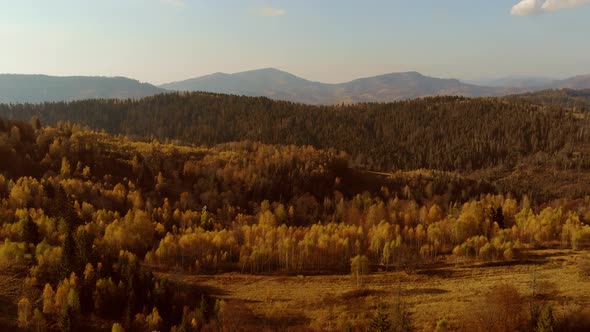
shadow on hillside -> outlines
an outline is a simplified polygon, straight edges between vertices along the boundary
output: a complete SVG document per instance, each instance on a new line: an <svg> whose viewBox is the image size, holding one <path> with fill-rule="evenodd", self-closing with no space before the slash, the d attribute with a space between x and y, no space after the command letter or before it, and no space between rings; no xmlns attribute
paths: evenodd
<svg viewBox="0 0 590 332"><path fill-rule="evenodd" d="M218 297L227 296L228 294L225 290L221 289L221 288L203 284L197 281L192 280L191 277L195 276L169 273L157 273L156 275L158 278L166 280L174 285L174 287L179 293L197 295L200 300L200 295L204 295L210 297Z"/></svg>
<svg viewBox="0 0 590 332"><path fill-rule="evenodd" d="M457 276L459 274L456 270L448 268L437 268L433 269L425 269L416 271L415 273L419 275L424 275L430 277L452 278Z"/></svg>
<svg viewBox="0 0 590 332"><path fill-rule="evenodd" d="M220 288L207 285L195 284L183 284L182 286L186 292L186 293L191 294L196 294L203 295L211 297L221 297L229 295L226 291Z"/></svg>
<svg viewBox="0 0 590 332"><path fill-rule="evenodd" d="M525 250L520 253L520 256L527 259L546 259L556 257L565 257L575 255L579 253L574 251L565 249L560 251L554 251L550 252L531 249L532 250Z"/></svg>
<svg viewBox="0 0 590 332"><path fill-rule="evenodd" d="M402 291L402 295L406 296L423 295L431 295L444 294L450 292L447 290L435 288L415 288L413 289L407 289Z"/></svg>
<svg viewBox="0 0 590 332"><path fill-rule="evenodd" d="M451 267L449 266L435 268L423 269L415 271L416 274L431 277L452 278L459 277L463 277L467 275L466 270L472 270L495 267L527 266L530 265L543 265L547 263L548 259L517 259L515 260L505 261L475 262L456 265Z"/></svg>
<svg viewBox="0 0 590 332"><path fill-rule="evenodd" d="M547 263L547 259L515 259L517 260L504 261L500 261L486 262L481 264L469 266L472 268L501 267L505 267L521 265L543 265Z"/></svg>
<svg viewBox="0 0 590 332"><path fill-rule="evenodd" d="M373 295L379 295L385 293L384 291L380 290L368 289L364 288L362 289L358 289L349 291L344 293L340 295L340 297L346 300L356 299L358 298L365 297Z"/></svg>
<svg viewBox="0 0 590 332"><path fill-rule="evenodd" d="M298 326L308 326L311 320L302 313L296 312L286 312L284 313L279 313L270 317L267 316L263 318L260 318L259 322L264 321L265 325L276 331L285 331L291 327Z"/></svg>

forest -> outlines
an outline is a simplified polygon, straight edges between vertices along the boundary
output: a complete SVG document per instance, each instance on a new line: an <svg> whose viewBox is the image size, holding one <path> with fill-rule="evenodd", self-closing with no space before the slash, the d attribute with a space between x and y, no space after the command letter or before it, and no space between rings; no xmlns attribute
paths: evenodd
<svg viewBox="0 0 590 332"><path fill-rule="evenodd" d="M484 308L478 315L450 314L434 321L418 321L401 288L390 302L362 304L351 310L358 298L381 300L370 280L391 273L402 273L407 278L429 268L472 266L505 267L532 262L535 251L562 250L576 254L580 285L590 286L590 197L586 187L590 158L588 146L590 123L583 107L542 101L527 97L488 98L436 97L385 104L342 105L331 107L309 106L260 98L198 93L160 95L137 100L91 100L67 103L0 105L0 244L0 287L8 287L3 279L17 275L23 283L0 303L15 315L11 319L0 311L0 328L40 331L194 331L279 330L392 331L434 330L537 331L583 331L590 327L587 299L569 299L580 306L576 312L559 308L557 302L546 295L529 295L509 283L489 285L473 306ZM323 317L284 318L277 301L269 311L260 312L248 301L219 296L207 285L187 282L196 277L211 281L221 276L304 278L342 275L350 283L345 305L335 306ZM577 186L553 187L545 181L552 176L578 179ZM323 306L333 300L327 294Z"/></svg>
<svg viewBox="0 0 590 332"><path fill-rule="evenodd" d="M588 169L589 162L584 150L588 137L589 120L580 114L585 108L576 107L564 108L562 99L556 107L551 102L551 90L541 94L525 95L503 98L432 97L385 104L360 104L333 106L311 106L262 98L202 93L167 94L135 100L91 100L63 103L0 105L0 114L7 118L27 121L37 115L44 124L53 125L60 121L70 121L115 135L120 134L134 138L210 146L235 141L250 140L270 144L312 145L318 148L333 148L346 151L353 157L354 165L375 171L409 170L423 168L442 170L474 170L493 167L512 167L537 154L547 154L549 159L559 167ZM563 99L577 100L566 94ZM576 158L570 158L574 153L582 153Z"/></svg>
<svg viewBox="0 0 590 332"><path fill-rule="evenodd" d="M587 173L590 164L588 142L590 121L586 115L587 105L584 93L571 90L548 90L543 92L500 98L434 97L383 104L361 104L330 106L311 106L262 98L203 93L166 94L135 100L91 100L63 103L25 104L0 104L0 115L10 119L27 121L34 116L39 117L42 123L54 126L60 121L69 121L114 135L123 135L136 140L211 147L217 144L247 140L269 144L290 145L309 145L319 149L334 149L347 152L351 158L350 166L358 169L388 173L420 169L458 172L473 179L494 182L504 192L511 192L518 196L527 195L535 202L565 197L574 198L589 194L587 187L571 179ZM552 182L560 184L553 186L543 180L549 169L556 175ZM523 166L536 176L523 176Z"/></svg>

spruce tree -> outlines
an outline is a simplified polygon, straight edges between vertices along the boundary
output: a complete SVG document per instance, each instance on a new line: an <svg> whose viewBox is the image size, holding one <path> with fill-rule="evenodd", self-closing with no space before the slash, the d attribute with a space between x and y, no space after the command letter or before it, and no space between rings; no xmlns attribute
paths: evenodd
<svg viewBox="0 0 590 332"><path fill-rule="evenodd" d="M37 224L33 221L31 217L29 215L24 221L22 233L22 241L26 243L30 243L35 245L39 243L41 240L41 238Z"/></svg>
<svg viewBox="0 0 590 332"><path fill-rule="evenodd" d="M60 267L60 279L68 278L70 274L77 271L77 248L73 233L72 226L67 223L66 220L65 234L62 247L62 253Z"/></svg>
<svg viewBox="0 0 590 332"><path fill-rule="evenodd" d="M382 307L379 307L375 312L372 317L372 318L370 326L370 331L377 332L388 332L392 330L392 324L389 319L389 315L385 313Z"/></svg>
<svg viewBox="0 0 590 332"><path fill-rule="evenodd" d="M554 322L553 311L551 305L550 306L549 304L544 306L541 312L537 321L537 325L535 329L535 332L553 332L554 330Z"/></svg>

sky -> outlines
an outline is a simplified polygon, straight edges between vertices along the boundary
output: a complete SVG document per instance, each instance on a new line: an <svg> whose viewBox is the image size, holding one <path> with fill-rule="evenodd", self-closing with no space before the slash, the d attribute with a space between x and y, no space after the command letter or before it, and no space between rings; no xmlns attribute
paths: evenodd
<svg viewBox="0 0 590 332"><path fill-rule="evenodd" d="M581 74L590 74L590 0L244 0L0 0L0 73L42 74L57 75L125 76L156 84L181 80L217 72L230 73L260 68L274 67L311 80L334 83L391 72L416 71L436 77L475 79L511 76L535 76L561 78Z"/></svg>

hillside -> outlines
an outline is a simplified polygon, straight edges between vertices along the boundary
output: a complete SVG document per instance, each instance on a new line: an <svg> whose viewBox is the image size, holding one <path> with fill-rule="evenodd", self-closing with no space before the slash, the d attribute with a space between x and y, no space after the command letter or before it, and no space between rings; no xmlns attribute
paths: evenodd
<svg viewBox="0 0 590 332"><path fill-rule="evenodd" d="M257 141L272 144L312 145L318 148L332 148L348 152L351 165L367 170L387 172L425 168L461 172L468 175L476 171L479 179L484 178L492 182L501 179L501 186L507 191L532 194L533 198L543 200L559 196L580 197L589 192L579 180L553 187L563 179L573 178L575 172L590 170L590 118L566 112L562 106L534 104L530 99L435 97L384 104L358 104L347 106L311 106L271 100L263 97L246 97L201 93L159 95L134 101L90 100L67 103L49 103L41 105L0 105L0 116L26 120L37 114L43 124L55 125L60 121L70 121L115 134L122 134L142 140L156 139L162 141L212 146L216 144L242 140ZM556 176L556 182L548 185L542 181L545 173ZM527 182L527 176L538 180Z"/></svg>
<svg viewBox="0 0 590 332"><path fill-rule="evenodd" d="M0 102L5 103L36 103L56 101L69 101L96 98L139 98L164 92L164 90L147 83L140 83L139 81L121 77L85 77L81 76L63 77L57 77L42 75L24 75L0 74Z"/></svg>
<svg viewBox="0 0 590 332"><path fill-rule="evenodd" d="M359 79L339 84L329 84L309 81L280 70L269 68L231 74L218 73L184 81L165 84L160 87L170 90L183 91L200 91L251 96L263 96L275 99L311 104L330 104L364 102L388 102L419 97L443 95L486 96L495 96L517 91L512 89L482 87L463 83L454 79L442 79L425 76L415 72L399 73L394 73Z"/></svg>
<svg viewBox="0 0 590 332"><path fill-rule="evenodd" d="M551 87L555 88L576 89L574 90L590 89L590 75L580 75L577 76L558 81L551 83Z"/></svg>
<svg viewBox="0 0 590 332"><path fill-rule="evenodd" d="M319 104L324 102L330 98L331 89L331 85L306 80L285 72L270 68L244 72L233 74L217 73L184 81L165 84L160 87L175 91L200 91L251 96L265 96L273 99L295 101L315 104Z"/></svg>
<svg viewBox="0 0 590 332"><path fill-rule="evenodd" d="M520 76L516 75L515 76L511 76L495 78L486 78L471 80L461 80L466 83L475 85L493 87L514 88L526 90L532 90L541 89L545 87L549 86L556 80L548 77L524 76Z"/></svg>
<svg viewBox="0 0 590 332"><path fill-rule="evenodd" d="M581 290L588 289L590 273L590 200L561 198L536 204L527 197L500 190L485 181L466 178L456 173L420 170L378 175L349 167L349 156L336 150L290 145L273 145L244 141L204 147L144 142L84 129L64 122L54 127L42 127L38 121L18 122L0 119L0 288L1 292L0 327L6 330L45 328L50 331L213 331L268 330L324 331L363 330L379 321L408 327L406 331L430 331L446 322L452 331L485 330L481 327L509 324L505 331L525 330L541 319L529 314L531 306L539 308L555 307L550 316L557 331L587 331L589 326L588 297ZM525 126L544 126L549 119L563 129L569 118L532 117L533 124L520 115ZM547 138L548 143L559 145L552 136ZM502 317L514 317L506 324Z"/></svg>
<svg viewBox="0 0 590 332"><path fill-rule="evenodd" d="M335 93L337 100L348 102L389 102L404 99L408 99L431 96L452 95L457 95L470 97L485 96L496 96L504 94L508 91L507 89L483 87L461 83L458 79L444 79L429 77L416 72L408 72L406 73L394 73L355 80L350 82L337 85Z"/></svg>
<svg viewBox="0 0 590 332"><path fill-rule="evenodd" d="M575 90L565 88L561 89L554 89L544 90L516 95L508 96L505 99L521 101L527 101L536 104L559 106L567 108L574 108L580 111L586 111L590 109L590 89L582 90Z"/></svg>

